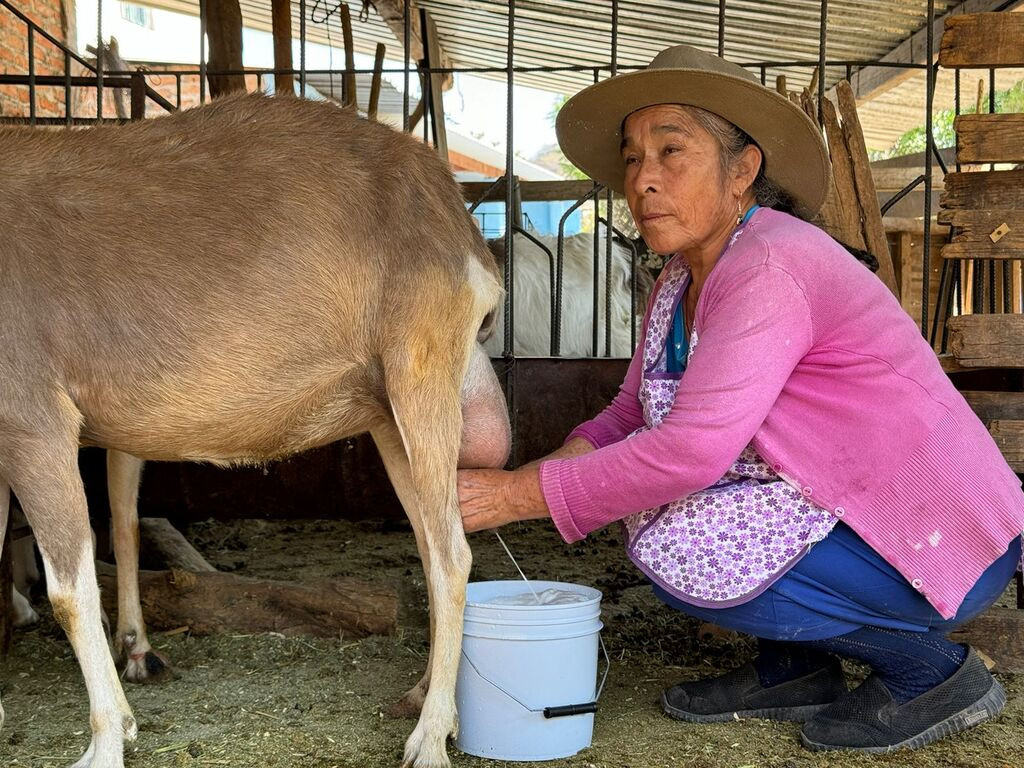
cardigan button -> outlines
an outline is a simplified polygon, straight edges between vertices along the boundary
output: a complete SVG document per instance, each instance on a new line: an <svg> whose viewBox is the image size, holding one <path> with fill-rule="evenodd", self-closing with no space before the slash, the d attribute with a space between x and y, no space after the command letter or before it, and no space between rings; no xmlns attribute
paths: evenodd
<svg viewBox="0 0 1024 768"><path fill-rule="evenodd" d="M771 466L775 472L779 472L783 469L781 463L775 463Z"/></svg>
<svg viewBox="0 0 1024 768"><path fill-rule="evenodd" d="M916 578L912 580L911 584L914 589L921 590L923 584L922 579Z"/></svg>
<svg viewBox="0 0 1024 768"><path fill-rule="evenodd" d="M802 489L802 494L806 497L812 496L811 495L813 491L811 487L809 486L804 486Z"/></svg>
<svg viewBox="0 0 1024 768"><path fill-rule="evenodd" d="M840 518L845 515L845 509L840 506L834 509L834 515Z"/></svg>

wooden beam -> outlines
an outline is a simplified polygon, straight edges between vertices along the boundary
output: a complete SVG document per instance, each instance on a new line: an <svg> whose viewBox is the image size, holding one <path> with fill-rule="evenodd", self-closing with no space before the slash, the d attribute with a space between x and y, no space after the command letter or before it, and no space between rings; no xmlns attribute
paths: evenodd
<svg viewBox="0 0 1024 768"><path fill-rule="evenodd" d="M1024 162L1024 112L1010 114L983 114L961 115L954 119L954 129L957 135L957 158L962 163L1015 163Z"/></svg>
<svg viewBox="0 0 1024 768"><path fill-rule="evenodd" d="M853 91L859 104L869 101L922 72L922 70L893 67L864 67L854 72L850 79ZM1005 12L1014 10L1024 4L1024 0L1014 0L1007 5L1006 0L965 0L934 22L934 52L937 57L946 19L957 15L990 12L1006 5ZM927 27L923 27L878 60L884 63L926 64L927 44ZM828 94L834 95L834 87Z"/></svg>
<svg viewBox="0 0 1024 768"><path fill-rule="evenodd" d="M953 226L952 243L975 246L987 252L1003 250L1018 253L1024 251L1024 210L999 210L946 209L939 212L938 219L939 224L948 224ZM999 238L1001 231L1006 233Z"/></svg>
<svg viewBox="0 0 1024 768"><path fill-rule="evenodd" d="M209 0L206 6L207 36L210 48L208 61L209 71L238 71L243 69L242 49L242 16L238 0ZM208 80L212 99L239 91L244 92L246 88L244 75L209 75Z"/></svg>
<svg viewBox="0 0 1024 768"><path fill-rule="evenodd" d="M357 106L357 92L354 55L353 32L349 8L347 2L342 2L338 9L343 32L343 42L345 57L346 74L343 79L343 106Z"/></svg>
<svg viewBox="0 0 1024 768"><path fill-rule="evenodd" d="M953 641L966 643L980 649L994 661L996 671L1006 673L1024 673L1024 611L1012 608L991 608L951 634Z"/></svg>
<svg viewBox="0 0 1024 768"><path fill-rule="evenodd" d="M593 189L593 182L586 180L557 180L553 181L519 181L522 202L545 201L577 201ZM467 202L473 203L480 199L494 182L485 181L483 182L465 182L461 184L464 198ZM505 201L505 181L502 177L487 196L485 201Z"/></svg>
<svg viewBox="0 0 1024 768"><path fill-rule="evenodd" d="M879 263L878 276L898 299L899 289L896 280L872 175L854 98L849 83L842 81L837 86L839 109L842 120L842 131L852 166L857 198L863 223L865 245L867 250L875 256Z"/></svg>
<svg viewBox="0 0 1024 768"><path fill-rule="evenodd" d="M947 18L940 46L939 62L942 67L961 68L1024 67L1024 14L976 13Z"/></svg>
<svg viewBox="0 0 1024 768"><path fill-rule="evenodd" d="M973 391L969 390L960 392L977 416L983 421L987 422L999 420L1024 420L1024 392L1005 392Z"/></svg>
<svg viewBox="0 0 1024 768"><path fill-rule="evenodd" d="M409 56L413 63L425 58L422 42L423 39L419 15L419 8L414 0L371 0L379 15L396 37L398 43L399 59L404 55L404 9L407 1L409 6ZM451 60L445 52L441 49L439 58L435 60L434 67L449 68L453 66ZM441 76L442 90L449 90L453 84L453 75L449 73Z"/></svg>
<svg viewBox="0 0 1024 768"><path fill-rule="evenodd" d="M301 634L337 638L342 632L346 637L357 638L373 634L392 634L397 624L398 596L389 588L350 578L330 578L304 583L247 578L232 573L171 571L139 571L140 598L147 624L153 629L168 630L187 625L195 636L234 632L254 633L277 632L288 636ZM116 575L100 574L99 578L108 612L116 607Z"/></svg>
<svg viewBox="0 0 1024 768"><path fill-rule="evenodd" d="M993 420L988 426L993 438L1010 467L1016 472L1024 472L1024 420Z"/></svg>
<svg viewBox="0 0 1024 768"><path fill-rule="evenodd" d="M982 242L959 242L945 245L941 252L941 257L945 259L979 259L1012 260L1024 259L1024 249L1018 248L1011 249L1000 243Z"/></svg>
<svg viewBox="0 0 1024 768"><path fill-rule="evenodd" d="M833 171L833 182L842 219L839 240L855 248L861 249L865 248L861 218L854 179L852 162L843 137L835 107L827 98L823 104L823 113L825 124L825 130Z"/></svg>
<svg viewBox="0 0 1024 768"><path fill-rule="evenodd" d="M292 53L292 31L291 0L271 0L272 28L275 70L291 70L293 66ZM294 74L275 74L274 90L276 95L294 95Z"/></svg>
<svg viewBox="0 0 1024 768"><path fill-rule="evenodd" d="M987 367L1024 368L1024 315L1014 314L998 315L965 315L951 318L946 322L949 333L949 350L960 365L966 368Z"/></svg>
<svg viewBox="0 0 1024 768"><path fill-rule="evenodd" d="M377 43L375 54L374 69L371 82L371 87L367 109L367 115L368 119L373 120L377 119L379 97L381 89L383 65L386 51L386 46L382 43Z"/></svg>
<svg viewBox="0 0 1024 768"><path fill-rule="evenodd" d="M944 188L940 198L940 205L945 208L976 209L1017 209L1024 210L1024 169L1017 170L950 173L945 178Z"/></svg>

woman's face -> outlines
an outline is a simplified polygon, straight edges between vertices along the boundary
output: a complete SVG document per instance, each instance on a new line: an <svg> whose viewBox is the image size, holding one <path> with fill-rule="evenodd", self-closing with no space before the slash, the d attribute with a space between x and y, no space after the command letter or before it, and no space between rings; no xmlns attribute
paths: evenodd
<svg viewBox="0 0 1024 768"><path fill-rule="evenodd" d="M651 249L661 255L707 247L719 237L723 228L735 223L737 198L722 173L719 142L679 105L649 106L629 115L625 121L622 155L625 166L625 191L629 207L640 232Z"/></svg>

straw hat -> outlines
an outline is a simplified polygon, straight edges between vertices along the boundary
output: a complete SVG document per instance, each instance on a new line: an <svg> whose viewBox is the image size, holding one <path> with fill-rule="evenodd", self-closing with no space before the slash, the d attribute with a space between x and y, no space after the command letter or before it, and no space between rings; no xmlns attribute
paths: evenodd
<svg viewBox="0 0 1024 768"><path fill-rule="evenodd" d="M764 153L766 176L789 194L800 217L813 218L823 204L830 179L830 164L821 132L798 106L761 84L756 77L740 66L690 46L678 45L661 51L644 70L617 76L587 87L566 102L557 115L556 130L564 156L592 178L618 192L623 193L625 167L620 155L621 128L627 116L638 109L659 104L681 104L703 108L728 120L752 137Z"/></svg>

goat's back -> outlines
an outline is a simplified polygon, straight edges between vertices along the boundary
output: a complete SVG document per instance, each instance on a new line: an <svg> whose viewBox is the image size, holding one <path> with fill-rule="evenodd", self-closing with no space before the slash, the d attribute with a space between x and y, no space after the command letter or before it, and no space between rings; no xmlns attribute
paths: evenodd
<svg viewBox="0 0 1024 768"><path fill-rule="evenodd" d="M0 302L5 316L0 338L0 389L56 381L71 392L99 443L107 443L102 426L130 418L178 419L178 431L210 431L210 423L268 409L281 419L312 408L329 390L346 387L358 396L373 390L374 364L382 348L393 343L412 313L434 306L441 322L446 304L460 300L470 270L493 278L497 270L445 164L434 153L408 137L327 103L244 95L161 119L67 133L13 128L0 134ZM302 403L288 400L288 392L306 392ZM458 327L450 332L471 335L476 329Z"/></svg>

